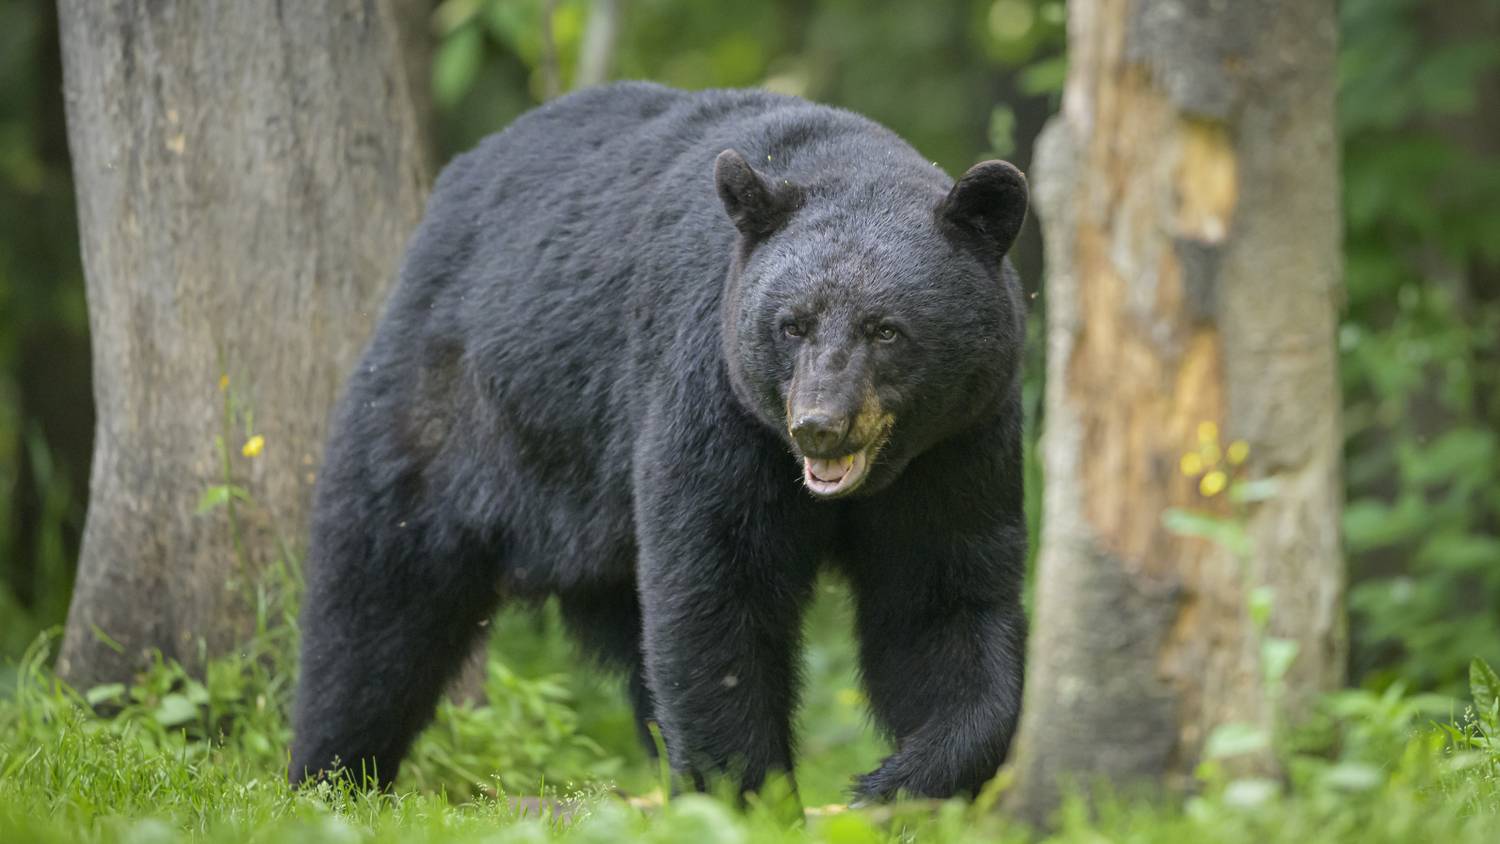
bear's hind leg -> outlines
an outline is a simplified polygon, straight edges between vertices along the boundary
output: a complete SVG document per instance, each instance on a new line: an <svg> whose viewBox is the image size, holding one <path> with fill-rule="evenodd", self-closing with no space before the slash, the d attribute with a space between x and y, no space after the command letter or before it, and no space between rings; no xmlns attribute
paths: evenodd
<svg viewBox="0 0 1500 844"><path fill-rule="evenodd" d="M340 769L347 770L361 783L388 787L415 736L430 719L442 690L457 673L475 645L498 602L495 556L448 524L420 524L416 517L387 524L385 519L351 518L347 512L322 512L315 519L309 562L309 580L302 613L302 664L296 704L294 746L289 774L292 784Z"/></svg>

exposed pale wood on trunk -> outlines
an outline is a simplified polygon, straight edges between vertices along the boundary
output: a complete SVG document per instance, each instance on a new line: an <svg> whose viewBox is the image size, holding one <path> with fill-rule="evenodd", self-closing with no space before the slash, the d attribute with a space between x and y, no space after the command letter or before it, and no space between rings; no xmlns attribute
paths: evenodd
<svg viewBox="0 0 1500 844"><path fill-rule="evenodd" d="M236 641L252 618L244 599L249 571L241 571L224 512L194 515L201 492L222 480L215 438L223 429L222 371L254 410L255 432L265 436L265 451L255 460L241 457L242 431L230 435L234 479L262 505L239 508L250 570L276 553L273 525L299 546L329 407L365 340L426 194L426 160L396 26L395 0L349 0L311 5L255 0L198 0L175 2L62 0L61 16L69 140L75 170L93 347L97 424L89 507L77 584L60 661L62 674L82 686L123 676L153 647L190 665ZM100 643L96 628L124 647L121 654Z"/></svg>
<svg viewBox="0 0 1500 844"><path fill-rule="evenodd" d="M1310 696L1341 682L1345 644L1340 602L1344 578L1339 541L1339 404L1334 337L1341 274L1334 99L1335 5L1294 0L1078 0L1069 4L1069 72L1061 113L1043 134L1034 175L1047 252L1048 364L1043 456L1046 475L1043 531L1024 715L1014 763L1018 778L1011 805L1037 820L1047 815L1065 782L1177 788L1188 784L1208 736L1219 724L1242 722L1270 729L1303 711ZM1218 424L1223 443L1242 438L1252 447L1245 475L1276 480L1278 493L1246 515L1251 550L1243 562L1220 546L1167 531L1161 517L1172 506L1228 515L1224 495L1206 499L1178 467L1204 420ZM1268 636L1295 640L1300 649L1279 705L1271 701L1262 679L1260 638L1247 611L1248 590L1259 585L1275 589ZM1265 754L1237 760L1245 770L1270 770L1274 762Z"/></svg>

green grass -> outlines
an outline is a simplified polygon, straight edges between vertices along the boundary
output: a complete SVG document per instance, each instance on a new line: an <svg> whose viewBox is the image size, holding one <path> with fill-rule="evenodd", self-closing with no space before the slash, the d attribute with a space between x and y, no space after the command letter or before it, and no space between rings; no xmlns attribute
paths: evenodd
<svg viewBox="0 0 1500 844"><path fill-rule="evenodd" d="M1211 760L1200 768L1198 794L1174 803L1127 801L1099 793L1091 804L1070 800L1046 835L1030 830L993 808L1004 790L996 786L977 803L918 804L839 812L815 809L802 823L790 823L770 805L738 809L727 799L687 794L644 808L618 797L620 791L641 796L659 788L659 772L638 747L619 683L577 663L552 611L505 614L495 623L486 706L445 705L414 750L393 795L369 795L335 784L297 794L284 785L294 630L274 590L262 593L262 633L242 653L214 662L201 682L162 662L131 684L76 692L57 681L46 667L52 640L41 639L13 669L16 685L0 702L0 842L334 841L529 841L796 842L1013 841L1354 842L1441 841L1447 844L1500 841L1500 763L1498 682L1476 665L1474 706L1428 696L1350 690L1327 698L1318 716L1279 749L1286 773L1280 780L1231 779L1232 759ZM807 806L843 803L849 777L874 765L886 748L866 724L854 676L847 606L839 589L826 585L810 618L799 784ZM517 799L544 794L562 806L544 814L517 808ZM113 710L111 719L94 714L95 705Z"/></svg>

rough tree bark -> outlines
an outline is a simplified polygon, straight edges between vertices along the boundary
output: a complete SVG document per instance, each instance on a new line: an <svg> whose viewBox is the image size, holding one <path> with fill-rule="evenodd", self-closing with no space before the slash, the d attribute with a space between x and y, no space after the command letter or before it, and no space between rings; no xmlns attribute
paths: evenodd
<svg viewBox="0 0 1500 844"><path fill-rule="evenodd" d="M425 157L424 166L428 174L435 173L438 168L437 151L435 141L435 115L432 91L431 69L436 42L433 31L432 16L438 0L389 0L394 13L394 25L399 38L403 65L403 72L414 114L420 145Z"/></svg>
<svg viewBox="0 0 1500 844"><path fill-rule="evenodd" d="M1045 819L1065 783L1184 787L1216 727L1238 723L1267 734L1342 677L1345 646L1340 600L1344 578L1339 541L1339 403L1334 338L1341 274L1335 117L1335 7L1324 0L1076 0L1069 4L1069 71L1061 110L1040 141L1034 183L1047 253L1048 362L1044 443L1045 505L1025 708L1017 749L1011 807L1036 820ZM1181 469L1183 454L1198 451L1204 422L1214 423L1222 442L1247 441L1250 458L1231 475L1275 482L1271 499L1237 507ZM1244 524L1245 548L1241 552L1163 526L1169 508L1193 510ZM1262 649L1269 638L1296 644L1296 656L1282 684L1268 683ZM1271 597L1268 627L1259 629L1247 607L1253 589ZM1266 771L1275 763L1262 751L1234 760L1241 769Z"/></svg>
<svg viewBox="0 0 1500 844"><path fill-rule="evenodd" d="M277 553L277 533L299 543L329 407L365 339L426 193L427 166L397 25L401 0L348 0L305 6L260 0L199 0L172 2L62 0L61 20L68 133L74 167L93 347L97 422L89 504L77 582L58 668L80 687L127 675L153 647L192 666L236 640L251 619L246 582L258 567ZM226 432L221 373L254 416L254 430L266 443L260 457L241 456L244 431L237 424L226 439L231 476L257 503L236 509L244 555L237 553L226 509L195 515L201 493L224 479L215 437Z"/></svg>

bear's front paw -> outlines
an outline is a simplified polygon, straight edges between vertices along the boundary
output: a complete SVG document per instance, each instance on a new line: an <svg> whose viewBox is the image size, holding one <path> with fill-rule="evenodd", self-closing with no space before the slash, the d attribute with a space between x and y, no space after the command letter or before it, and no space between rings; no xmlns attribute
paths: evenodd
<svg viewBox="0 0 1500 844"><path fill-rule="evenodd" d="M889 802L897 798L902 789L898 777L894 776L888 763L873 771L856 778L849 806L855 808Z"/></svg>
<svg viewBox="0 0 1500 844"><path fill-rule="evenodd" d="M908 753L899 752L887 758L876 770L856 778L851 805L866 805L908 798L921 799L947 799L958 795L975 796L987 777L980 775L978 766L963 766L956 760L945 758L935 760Z"/></svg>

